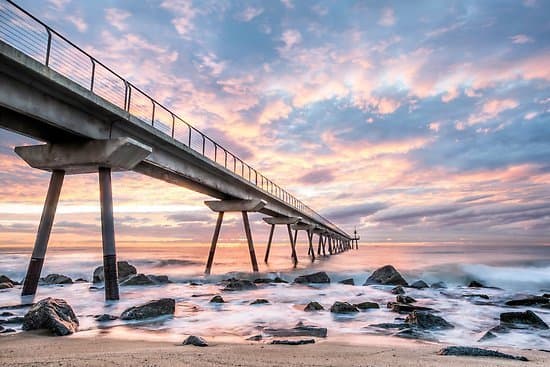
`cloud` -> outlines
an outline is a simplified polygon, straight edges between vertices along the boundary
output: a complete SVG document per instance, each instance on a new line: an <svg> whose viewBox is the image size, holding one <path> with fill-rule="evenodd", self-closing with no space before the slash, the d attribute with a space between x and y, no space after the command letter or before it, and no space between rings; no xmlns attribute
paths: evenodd
<svg viewBox="0 0 550 367"><path fill-rule="evenodd" d="M284 31L281 38L284 44L283 50L287 51L294 47L296 45L300 43L302 39L301 33L297 30L291 29Z"/></svg>
<svg viewBox="0 0 550 367"><path fill-rule="evenodd" d="M237 16L238 19L244 22L248 22L262 14L265 10L262 8L257 8L252 6L248 6L240 13Z"/></svg>
<svg viewBox="0 0 550 367"><path fill-rule="evenodd" d="M125 10L114 8L106 8L105 11L105 16L107 21L115 28L120 31L126 31L127 27L126 21L131 15L131 13Z"/></svg>
<svg viewBox="0 0 550 367"><path fill-rule="evenodd" d="M265 106L260 115L258 119L260 124L266 124L272 121L278 120L279 119L288 117L289 113L292 111L292 107L282 100L278 99L276 101L270 102Z"/></svg>
<svg viewBox="0 0 550 367"><path fill-rule="evenodd" d="M161 7L167 9L177 16L172 20L172 23L175 28L177 32L182 38L189 39L191 33L194 29L194 19L197 15L197 10L192 6L192 2L188 0L165 0L161 3Z"/></svg>
<svg viewBox="0 0 550 367"><path fill-rule="evenodd" d="M382 9L382 13L378 23L380 25L387 27L395 25L396 20L393 8L385 7L387 8Z"/></svg>
<svg viewBox="0 0 550 367"><path fill-rule="evenodd" d="M514 44L523 44L530 43L534 42L533 39L523 34L518 34L511 37L510 38Z"/></svg>
<svg viewBox="0 0 550 367"><path fill-rule="evenodd" d="M511 109L515 109L519 104L516 100L510 99L492 99L485 102L477 113L470 115L467 122L470 126L471 125L482 123L495 118L500 114L505 111Z"/></svg>
<svg viewBox="0 0 550 367"><path fill-rule="evenodd" d="M362 218L371 216L376 213L389 207L388 204L380 202L363 202L365 203L356 204L333 208L326 211L325 215L338 221L341 220L351 219L356 220Z"/></svg>
<svg viewBox="0 0 550 367"><path fill-rule="evenodd" d="M335 181L335 177L332 169L318 169L309 172L300 177L299 181L305 184L317 184Z"/></svg>

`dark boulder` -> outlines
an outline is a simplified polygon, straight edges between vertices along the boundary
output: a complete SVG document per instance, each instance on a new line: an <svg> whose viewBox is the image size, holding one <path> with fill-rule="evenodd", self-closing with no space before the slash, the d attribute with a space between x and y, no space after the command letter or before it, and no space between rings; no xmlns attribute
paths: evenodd
<svg viewBox="0 0 550 367"><path fill-rule="evenodd" d="M105 322L112 321L118 319L118 317L113 315L107 314L101 314L103 315L98 315L94 316L94 319L98 322Z"/></svg>
<svg viewBox="0 0 550 367"><path fill-rule="evenodd" d="M0 283L9 283L13 285L18 285L21 284L17 282L4 275L0 275Z"/></svg>
<svg viewBox="0 0 550 367"><path fill-rule="evenodd" d="M22 316L14 316L7 319L0 323L5 324L20 324L24 322L24 317Z"/></svg>
<svg viewBox="0 0 550 367"><path fill-rule="evenodd" d="M415 302L417 301L413 298L409 296L403 295L397 295L396 299L397 303L408 304L410 304Z"/></svg>
<svg viewBox="0 0 550 367"><path fill-rule="evenodd" d="M257 287L254 283L248 280L242 279L229 279L227 282L223 291L239 291L256 289Z"/></svg>
<svg viewBox="0 0 550 367"><path fill-rule="evenodd" d="M434 283L431 286L431 288L438 289L443 289L447 288L447 286L445 282L441 281Z"/></svg>
<svg viewBox="0 0 550 367"><path fill-rule="evenodd" d="M1 313L0 312L0 317L4 317L15 316L15 314L11 312L6 311Z"/></svg>
<svg viewBox="0 0 550 367"><path fill-rule="evenodd" d="M251 305L268 304L269 304L269 301L266 299L256 299L256 300L250 303Z"/></svg>
<svg viewBox="0 0 550 367"><path fill-rule="evenodd" d="M337 301L330 307L330 312L335 313L354 313L359 312L359 310L356 306L346 302L341 302Z"/></svg>
<svg viewBox="0 0 550 367"><path fill-rule="evenodd" d="M217 295L213 297L212 297L210 301L208 302L213 303L217 303L222 304L220 303L225 303L225 301L222 296L218 295Z"/></svg>
<svg viewBox="0 0 550 367"><path fill-rule="evenodd" d="M170 298L163 298L165 299L156 300L148 302L142 305L132 307L126 310L121 314L120 318L123 320L138 320L166 315L173 315L175 312L175 300Z"/></svg>
<svg viewBox="0 0 550 367"><path fill-rule="evenodd" d="M48 297L48 298L43 299L33 305L24 317L22 328L24 330L48 329L52 331L55 335L60 336L72 334L78 330L79 322L72 308L65 300Z"/></svg>
<svg viewBox="0 0 550 367"><path fill-rule="evenodd" d="M411 327L407 324L401 323L382 323L378 324L373 324L369 325L369 327L373 327L385 329L398 329L400 330L405 329Z"/></svg>
<svg viewBox="0 0 550 367"><path fill-rule="evenodd" d="M394 302L389 302L386 306L392 310L390 311L401 313L409 313L415 311L432 311L432 309L428 307L417 306L409 304L405 304Z"/></svg>
<svg viewBox="0 0 550 367"><path fill-rule="evenodd" d="M361 310L374 309L378 309L380 308L378 304L374 302L370 302L366 301L368 302L363 302L356 304L354 304L354 306Z"/></svg>
<svg viewBox="0 0 550 367"><path fill-rule="evenodd" d="M405 291L402 286L397 286L395 287L391 290L392 295L393 294L405 294Z"/></svg>
<svg viewBox="0 0 550 367"><path fill-rule="evenodd" d="M276 283L286 284L289 282L279 277L276 277L273 282Z"/></svg>
<svg viewBox="0 0 550 367"><path fill-rule="evenodd" d="M508 312L500 314L500 320L501 326L504 326L508 328L518 328L531 327L545 330L550 328L538 315L529 310L524 312Z"/></svg>
<svg viewBox="0 0 550 367"><path fill-rule="evenodd" d="M169 280L168 276L164 275L147 275L148 278L157 284L168 284L173 282Z"/></svg>
<svg viewBox="0 0 550 367"><path fill-rule="evenodd" d="M119 285L124 286L140 286L155 285L156 283L149 277L144 274L139 274L130 276Z"/></svg>
<svg viewBox="0 0 550 367"><path fill-rule="evenodd" d="M511 306L532 306L548 304L550 303L550 299L545 297L537 296L533 296L531 297L520 299L516 299L505 302L506 305Z"/></svg>
<svg viewBox="0 0 550 367"><path fill-rule="evenodd" d="M386 265L374 271L367 279L364 285L376 284L389 285L393 285L408 286L408 284L398 271L391 265Z"/></svg>
<svg viewBox="0 0 550 367"><path fill-rule="evenodd" d="M467 298L480 298L488 300L489 298L489 296L485 294L479 294L475 293L477 294L466 294L462 295L462 297Z"/></svg>
<svg viewBox="0 0 550 367"><path fill-rule="evenodd" d="M256 334L258 335L249 336L251 337L246 338L246 340L253 341L259 341L263 340L263 336L260 334Z"/></svg>
<svg viewBox="0 0 550 367"><path fill-rule="evenodd" d="M73 280L69 277L64 275L58 274L49 274L43 279L43 283L52 285L59 284L73 284Z"/></svg>
<svg viewBox="0 0 550 367"><path fill-rule="evenodd" d="M0 283L0 290L4 289L8 289L13 288L13 284L11 283L6 282L4 283Z"/></svg>
<svg viewBox="0 0 550 367"><path fill-rule="evenodd" d="M491 330L488 330L479 340L478 338L478 342L481 342L493 339L497 337Z"/></svg>
<svg viewBox="0 0 550 367"><path fill-rule="evenodd" d="M279 329L271 328L267 328L263 329L263 332L269 335L276 337L292 337L305 336L320 337L325 338L327 335L327 329L319 327L306 325L300 323L293 328L287 329L283 328Z"/></svg>
<svg viewBox="0 0 550 367"><path fill-rule="evenodd" d="M294 282L299 284L303 284L314 283L319 284L330 283L330 279L326 273L324 272L316 272L318 273L309 274L300 276L296 278L295 278Z"/></svg>
<svg viewBox="0 0 550 367"><path fill-rule="evenodd" d="M350 279L345 279L338 282L339 284L350 285L355 285L354 279L352 278L348 278Z"/></svg>
<svg viewBox="0 0 550 367"><path fill-rule="evenodd" d="M438 352L439 355L462 356L483 357L487 357L509 359L523 361L528 361L527 357L521 356L516 356L499 352L497 351L491 350L472 347L456 346L450 346L442 349Z"/></svg>
<svg viewBox="0 0 550 367"><path fill-rule="evenodd" d="M425 282L422 280L418 280L414 282L409 286L413 288L420 289L429 288L429 285Z"/></svg>
<svg viewBox="0 0 550 367"><path fill-rule="evenodd" d="M253 281L253 283L258 284L269 284L274 282L274 280L270 278L258 278Z"/></svg>
<svg viewBox="0 0 550 367"><path fill-rule="evenodd" d="M272 344L279 345L297 345L314 344L316 340L312 339L302 339L300 340L274 340L270 343Z"/></svg>
<svg viewBox="0 0 550 367"><path fill-rule="evenodd" d="M126 261L117 261L117 266L118 280L122 280L131 275L137 274L137 269L132 265L131 265ZM94 270L93 275L93 283L99 283L104 281L104 275L103 266L99 266Z"/></svg>
<svg viewBox="0 0 550 367"><path fill-rule="evenodd" d="M542 295L542 297L549 298L550 298L550 293L546 293Z"/></svg>
<svg viewBox="0 0 550 367"><path fill-rule="evenodd" d="M204 347L208 346L208 345L207 341L203 338L199 336L196 336L192 335L188 337L183 341L182 345L191 345L200 347Z"/></svg>
<svg viewBox="0 0 550 367"><path fill-rule="evenodd" d="M304 311L310 312L313 311L317 311L324 310L324 307L320 304L317 302L313 301L311 302L310 302L305 306Z"/></svg>
<svg viewBox="0 0 550 367"><path fill-rule="evenodd" d="M468 287L473 288L483 288L484 286L483 284L479 282L474 280L475 281L471 281L468 285Z"/></svg>
<svg viewBox="0 0 550 367"><path fill-rule="evenodd" d="M5 328L5 329L0 326L0 334L15 333L16 331L15 329L9 328Z"/></svg>
<svg viewBox="0 0 550 367"><path fill-rule="evenodd" d="M454 328L454 326L441 317L432 314L427 312L422 312L414 311L406 317L405 322L411 326L421 329L438 330L446 329L450 329Z"/></svg>

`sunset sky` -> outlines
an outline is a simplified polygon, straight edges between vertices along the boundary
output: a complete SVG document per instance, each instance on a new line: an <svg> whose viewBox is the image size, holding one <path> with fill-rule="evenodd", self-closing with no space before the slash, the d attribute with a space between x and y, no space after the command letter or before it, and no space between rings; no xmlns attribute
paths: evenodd
<svg viewBox="0 0 550 367"><path fill-rule="evenodd" d="M350 233L356 227L364 242L550 243L550 2L538 0L490 1L224 1L148 0L144 1L18 0L21 5L231 150L254 167ZM216 217L202 204L208 197L134 173L115 173L113 186L118 241L180 240L204 243L209 242ZM26 166L13 152L13 146L37 142L0 129L0 246L32 245L50 176ZM100 241L97 175L67 176L52 237L53 244ZM240 217L230 215L221 240L233 242L245 241ZM268 228L256 214L253 223L255 241L265 242Z"/></svg>

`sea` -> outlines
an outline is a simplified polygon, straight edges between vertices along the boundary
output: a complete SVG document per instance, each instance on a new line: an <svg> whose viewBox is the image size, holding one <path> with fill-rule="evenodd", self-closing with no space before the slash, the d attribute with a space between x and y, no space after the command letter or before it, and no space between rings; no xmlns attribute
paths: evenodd
<svg viewBox="0 0 550 367"><path fill-rule="evenodd" d="M256 252L260 266L260 273L252 273L248 248L243 244L218 245L211 276L203 275L209 246L175 242L117 243L118 260L124 260L135 266L139 273L168 276L172 283L152 286L120 286L120 302L105 302L102 286L91 284L93 270L102 263L101 245L66 246L60 245L49 247L42 275L56 273L87 281L68 285L40 285L35 297L20 297L21 286L0 291L0 314L3 307L31 303L47 297L63 298L72 306L80 321L80 331L72 337L105 336L135 339L181 342L186 335L199 335L212 340L246 343L248 337L261 334L264 328L290 328L300 323L328 328L327 339L360 344L369 342L374 335L397 339L396 330L379 329L375 324L401 322L405 316L391 311L385 304L396 300L391 286L363 285L368 276L379 267L391 264L411 283L420 279L430 284L444 281L446 288L406 289L407 294L417 300L416 304L437 310L437 314L454 325L454 329L431 332L426 340L459 345L550 349L550 330L517 329L482 342L478 341L487 331L499 324L499 315L504 312L532 310L546 323L550 325L550 309L539 307L509 307L503 303L508 300L550 293L550 245L522 245L430 243L360 243L359 248L335 255L318 257L313 261L308 257L306 243L297 244L299 263L295 268L290 257L290 244L273 244L268 264L263 262L265 246L256 245ZM148 301L167 297L176 299L175 316L136 322L121 321L97 322L93 316L103 314L120 315L125 309ZM32 249L25 246L5 246L0 246L0 273L18 281L23 279ZM287 280L289 284L264 284L253 290L224 293L222 281L232 277L252 280L277 276ZM380 308L351 314L334 314L328 310L335 301L354 303L367 301L379 303ZM331 279L331 284L315 285L291 284L298 275L325 271ZM324 306L325 311L305 312L303 307L311 301L316 301ZM227 303L213 304L208 301L216 294L221 294ZM28 306L9 310L22 317L28 310ZM471 288L467 286L473 279L489 288ZM253 305L249 303L260 298L269 300L269 304ZM339 284L340 280L353 278L355 285ZM489 299L467 295L484 294ZM9 325L20 332L21 325Z"/></svg>

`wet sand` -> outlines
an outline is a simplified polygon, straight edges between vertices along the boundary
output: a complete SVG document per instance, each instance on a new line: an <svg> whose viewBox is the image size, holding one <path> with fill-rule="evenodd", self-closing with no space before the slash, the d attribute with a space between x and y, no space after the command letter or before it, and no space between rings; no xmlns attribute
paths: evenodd
<svg viewBox="0 0 550 367"><path fill-rule="evenodd" d="M241 344L233 344L222 342L210 342L210 346L205 348L178 345L174 343L124 340L108 337L52 337L43 332L29 332L8 336L0 336L0 366L7 366L187 366L359 366L470 366L548 366L550 362L550 353L539 351L499 348L501 352L526 356L530 361L524 362L491 358L442 356L436 354L443 345L411 341L383 345L379 339L373 339L373 345L352 345L341 342L319 341L315 344L299 346L286 346L255 343Z"/></svg>

